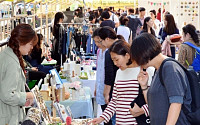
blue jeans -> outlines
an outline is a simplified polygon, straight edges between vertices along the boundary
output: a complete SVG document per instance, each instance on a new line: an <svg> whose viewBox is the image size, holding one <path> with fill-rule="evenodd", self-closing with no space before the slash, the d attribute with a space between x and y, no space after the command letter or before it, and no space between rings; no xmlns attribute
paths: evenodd
<svg viewBox="0 0 200 125"><path fill-rule="evenodd" d="M172 58L176 59L175 58L176 52L175 51L175 47L170 47L172 56Z"/></svg>
<svg viewBox="0 0 200 125"><path fill-rule="evenodd" d="M116 125L116 112L111 119L112 121L112 125Z"/></svg>

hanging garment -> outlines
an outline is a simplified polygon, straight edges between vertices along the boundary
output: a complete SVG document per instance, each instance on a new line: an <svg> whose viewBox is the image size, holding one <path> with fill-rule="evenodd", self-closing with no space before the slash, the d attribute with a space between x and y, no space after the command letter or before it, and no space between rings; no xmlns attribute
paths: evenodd
<svg viewBox="0 0 200 125"><path fill-rule="evenodd" d="M81 41L82 37L81 33L75 33L74 37L76 45L76 50L80 52Z"/></svg>
<svg viewBox="0 0 200 125"><path fill-rule="evenodd" d="M82 42L81 46L86 53L86 46L87 40L87 36L88 35L84 34L82 36Z"/></svg>
<svg viewBox="0 0 200 125"><path fill-rule="evenodd" d="M86 53L91 53L91 34L88 34L87 41L87 48Z"/></svg>
<svg viewBox="0 0 200 125"><path fill-rule="evenodd" d="M98 47L96 45L94 39L93 41L92 54L95 55L93 54L97 54Z"/></svg>

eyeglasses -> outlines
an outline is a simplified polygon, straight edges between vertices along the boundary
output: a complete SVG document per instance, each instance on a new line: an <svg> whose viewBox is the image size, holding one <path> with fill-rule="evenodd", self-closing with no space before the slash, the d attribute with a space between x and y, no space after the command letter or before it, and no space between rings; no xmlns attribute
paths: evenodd
<svg viewBox="0 0 200 125"><path fill-rule="evenodd" d="M99 40L101 41L98 41L98 43L102 43L103 40Z"/></svg>
<svg viewBox="0 0 200 125"><path fill-rule="evenodd" d="M100 41L94 41L97 43L101 44L102 42L102 40L98 40Z"/></svg>

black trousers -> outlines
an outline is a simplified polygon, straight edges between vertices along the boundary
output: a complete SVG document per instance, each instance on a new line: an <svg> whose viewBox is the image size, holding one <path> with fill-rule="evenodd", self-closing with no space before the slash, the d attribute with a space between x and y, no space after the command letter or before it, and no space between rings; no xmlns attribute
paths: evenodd
<svg viewBox="0 0 200 125"><path fill-rule="evenodd" d="M102 112L106 109L107 105L106 103L105 105L101 105ZM108 123L105 123L104 121L104 125L112 125L112 120L110 119Z"/></svg>

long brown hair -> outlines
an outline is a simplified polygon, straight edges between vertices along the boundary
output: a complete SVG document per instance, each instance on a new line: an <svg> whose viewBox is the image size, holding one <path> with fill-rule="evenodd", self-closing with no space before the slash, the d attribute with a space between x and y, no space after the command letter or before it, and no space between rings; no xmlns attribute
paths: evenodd
<svg viewBox="0 0 200 125"><path fill-rule="evenodd" d="M177 28L175 22L174 18L172 14L166 14L165 17L166 22L167 20L167 24L164 29L165 32L170 35L174 34Z"/></svg>
<svg viewBox="0 0 200 125"><path fill-rule="evenodd" d="M43 35L41 34L37 34L38 40L37 44L34 46L32 51L39 51L40 50L43 38Z"/></svg>
<svg viewBox="0 0 200 125"><path fill-rule="evenodd" d="M33 45L37 44L38 39L36 34L35 32L29 24L20 24L16 26L11 33L11 36L9 40L8 45L13 51L15 53L19 60L20 65L24 72L25 70L24 65L22 57L22 55L19 50L20 45L25 45L30 42L33 42Z"/></svg>

